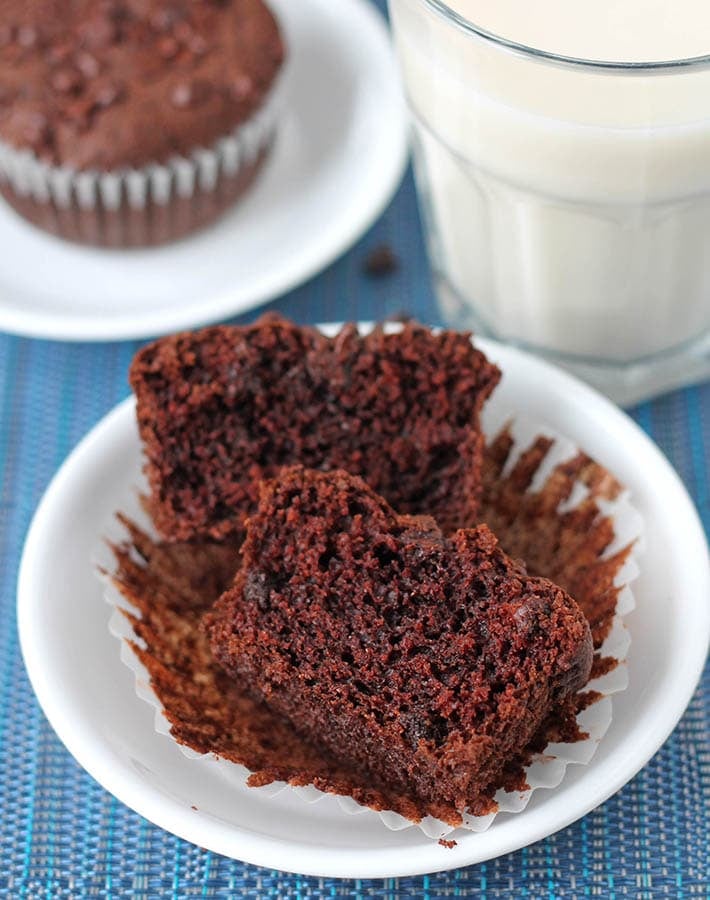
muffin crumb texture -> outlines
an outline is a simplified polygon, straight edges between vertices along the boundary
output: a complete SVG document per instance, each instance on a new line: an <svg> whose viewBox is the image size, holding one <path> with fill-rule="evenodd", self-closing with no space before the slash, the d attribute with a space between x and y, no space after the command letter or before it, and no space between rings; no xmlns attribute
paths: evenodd
<svg viewBox="0 0 710 900"><path fill-rule="evenodd" d="M506 762L528 743L552 710L587 683L592 660L592 642L588 624L576 603L554 583L527 575L523 566L505 555L487 526L458 531L447 539L430 517L399 516L360 479L341 471L325 473L294 467L262 486L259 510L249 518L241 568L231 589L220 598L207 620L213 654L226 671L338 761L359 771L375 785L412 794L427 810L443 804L479 815L489 811L491 791L499 781Z"/></svg>
<svg viewBox="0 0 710 900"><path fill-rule="evenodd" d="M250 327L218 326L160 339L139 351L129 377L137 398L138 423L146 455L153 519L162 536L178 542L199 537L220 539L239 530L256 505L258 482L275 474L281 466L299 463L314 469L340 468L363 477L401 513L434 515L445 533L475 521L480 494L483 441L479 419L482 407L501 374L472 344L469 335L450 331L438 333L412 322L391 334L380 328L364 336L351 324L333 338L269 315Z"/></svg>
<svg viewBox="0 0 710 900"><path fill-rule="evenodd" d="M117 567L113 582L137 613L126 613L138 639L132 647L145 667L175 740L200 753L211 753L250 769L249 785L257 786L280 780L295 785L311 784L321 790L349 796L374 810L393 810L415 822L430 813L453 825L461 823L461 812L440 798L434 806L391 785L377 786L361 768L345 765L294 728L290 721L260 700L243 679L232 678L216 661L200 621L221 593L229 589L240 566L239 537L229 542L202 540L185 543L157 541L123 518L128 535L124 544L114 547ZM599 507L619 494L620 486L606 471L583 454L554 468L544 483L535 490L529 489L549 453L550 441L540 437L512 465L508 465L513 439L505 429L488 446L484 460L480 519L493 524L502 548L513 557L527 556L529 572L554 579L577 600L590 624L595 649L594 672L608 668L599 650L611 626L618 593L615 580L628 555L628 547L609 557L604 553L614 536L613 523ZM600 697L584 690L558 704L527 745L515 748L496 785L479 802L479 807L493 809L495 789L525 790L525 765L551 741L571 742L585 738L576 723L576 713ZM558 505L581 482L588 486L588 494L579 505L559 513Z"/></svg>

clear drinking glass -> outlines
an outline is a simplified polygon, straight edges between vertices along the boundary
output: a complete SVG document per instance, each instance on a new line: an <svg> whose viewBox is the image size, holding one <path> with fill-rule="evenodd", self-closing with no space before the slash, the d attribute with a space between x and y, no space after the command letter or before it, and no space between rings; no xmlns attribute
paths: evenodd
<svg viewBox="0 0 710 900"><path fill-rule="evenodd" d="M545 354L582 375L624 404L710 374L710 57L649 63L609 63L565 57L524 46L484 31L439 0L390 0L390 12L413 124L416 177L438 297L445 320Z"/></svg>

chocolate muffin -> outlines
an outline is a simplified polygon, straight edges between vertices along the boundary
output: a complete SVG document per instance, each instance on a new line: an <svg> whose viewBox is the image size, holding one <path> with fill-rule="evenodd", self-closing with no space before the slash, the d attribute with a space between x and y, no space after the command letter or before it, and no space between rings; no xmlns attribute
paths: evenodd
<svg viewBox="0 0 710 900"><path fill-rule="evenodd" d="M401 512L434 514L445 532L474 522L480 493L483 443L479 417L483 405L501 374L471 342L470 334L447 331L437 333L412 322L393 334L378 328L363 337L352 324L331 339L313 328L301 327L271 315L248 327L217 326L163 338L141 349L131 365L130 380L137 398L137 414L151 492L149 504L157 528L165 538L178 542L198 537L220 539L237 534L256 505L259 480L274 475L281 466L297 463L321 469L341 468L361 476Z"/></svg>
<svg viewBox="0 0 710 900"><path fill-rule="evenodd" d="M362 773L374 787L401 792L428 806L446 804L457 810L484 810L507 762L526 746L551 711L587 683L593 658L590 629L578 605L550 580L528 576L524 566L507 557L486 525L445 537L431 517L399 516L360 479L339 471L324 473L293 466L262 486L258 508L248 521L242 569L205 619L213 654L230 675L334 759Z"/></svg>
<svg viewBox="0 0 710 900"><path fill-rule="evenodd" d="M285 53L276 20L260 0L0 0L0 191L16 210L39 226L65 238L104 246L125 247L157 244L177 238L213 221L247 189L266 159L275 136L277 97L274 89Z"/></svg>

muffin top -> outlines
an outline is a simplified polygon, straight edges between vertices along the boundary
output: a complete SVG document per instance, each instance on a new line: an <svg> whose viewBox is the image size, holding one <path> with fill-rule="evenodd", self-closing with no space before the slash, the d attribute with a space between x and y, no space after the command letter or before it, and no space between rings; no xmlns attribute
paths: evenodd
<svg viewBox="0 0 710 900"><path fill-rule="evenodd" d="M30 150L50 164L105 171L160 162L209 146L247 119L262 103L282 63L285 52L276 20L261 0L0 0L0 139L19 149Z"/></svg>

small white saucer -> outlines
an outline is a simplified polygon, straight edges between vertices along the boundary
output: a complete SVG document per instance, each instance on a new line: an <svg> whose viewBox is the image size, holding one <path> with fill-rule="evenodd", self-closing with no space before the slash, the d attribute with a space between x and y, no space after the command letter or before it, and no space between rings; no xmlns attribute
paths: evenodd
<svg viewBox="0 0 710 900"><path fill-rule="evenodd" d="M407 156L406 121L397 68L383 19L368 0L269 0L286 35L289 62L284 75L284 114L273 154L250 193L217 225L165 248L133 251L106 251L73 245L48 235L25 222L0 199L0 329L29 336L73 340L114 340L147 337L222 319L250 309L290 289L315 274L348 248L380 215L401 179Z"/></svg>
<svg viewBox="0 0 710 900"><path fill-rule="evenodd" d="M478 343L501 367L505 375L486 412L488 433L517 411L567 437L615 473L630 490L633 503L645 520L646 552L641 560L641 577L633 584L637 608L624 620L632 635L628 689L615 696L612 723L590 764L570 767L558 788L536 790L526 810L516 814L500 813L486 833L456 832L457 846L446 849L417 830L388 831L374 812L347 816L332 797L310 806L289 790L270 798L267 790L234 785L211 760L189 760L172 741L155 731L152 708L135 694L134 674L122 664L118 646L108 627L111 612L91 561L99 540L140 479L141 459L132 399L121 404L86 437L57 473L35 515L24 550L18 586L19 633L26 666L41 705L62 741L85 769L110 792L146 818L177 835L218 853L267 867L320 876L363 877L405 876L453 868L490 859L537 841L581 817L622 787L662 745L686 708L704 665L710 631L710 572L706 539L694 508L677 475L659 450L627 416L596 392L561 371L522 352L485 340Z"/></svg>

